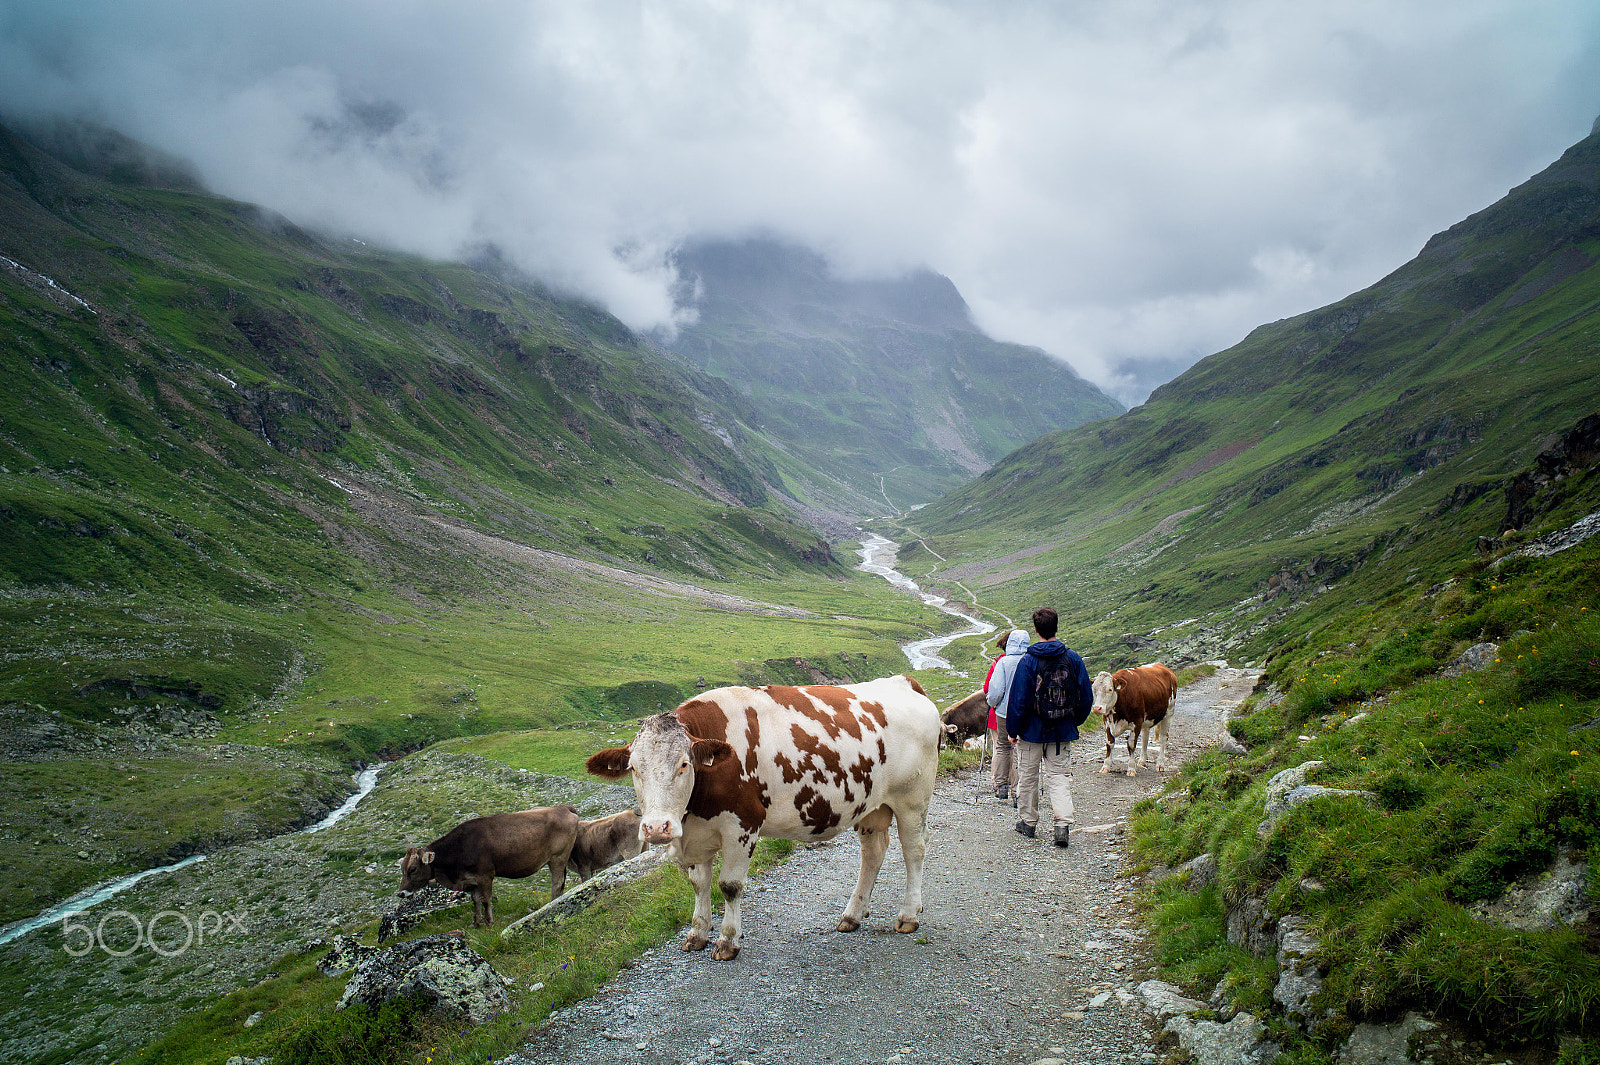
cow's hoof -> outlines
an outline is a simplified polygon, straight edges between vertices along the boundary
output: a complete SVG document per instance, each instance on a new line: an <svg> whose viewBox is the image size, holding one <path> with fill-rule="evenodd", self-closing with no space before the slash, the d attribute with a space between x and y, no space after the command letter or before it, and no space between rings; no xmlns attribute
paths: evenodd
<svg viewBox="0 0 1600 1065"><path fill-rule="evenodd" d="M1103 765L1100 771L1103 774L1109 774L1113 771L1109 765Z"/></svg>
<svg viewBox="0 0 1600 1065"><path fill-rule="evenodd" d="M843 933L852 933L858 930L861 926L861 922L854 918L846 916L840 919L836 927L836 930Z"/></svg>
<svg viewBox="0 0 1600 1065"><path fill-rule="evenodd" d="M719 939L712 954L712 960L717 961L726 961L735 959L740 951L740 946L726 939Z"/></svg>
<svg viewBox="0 0 1600 1065"><path fill-rule="evenodd" d="M1130 767L1127 771L1126 775L1130 778L1136 777L1136 770L1134 767Z"/></svg>
<svg viewBox="0 0 1600 1065"><path fill-rule="evenodd" d="M708 937L697 932L691 934L685 939L681 949L685 952L699 951L705 949L709 943Z"/></svg>
<svg viewBox="0 0 1600 1065"><path fill-rule="evenodd" d="M914 917L907 917L902 915L896 920L895 931L902 934L908 934L916 931L919 927L919 923Z"/></svg>

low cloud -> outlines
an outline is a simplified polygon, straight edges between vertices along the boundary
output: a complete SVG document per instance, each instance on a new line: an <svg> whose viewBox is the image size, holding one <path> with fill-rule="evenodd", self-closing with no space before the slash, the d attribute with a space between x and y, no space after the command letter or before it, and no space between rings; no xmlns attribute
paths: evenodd
<svg viewBox="0 0 1600 1065"><path fill-rule="evenodd" d="M773 232L818 248L846 275L883 276L924 265L951 276L992 334L1046 348L1130 404L1196 359L1236 341L1255 325L1331 301L1395 268L1433 233L1493 200L1586 133L1600 100L1600 11L1592 3L1436 2L1288 6L1263 2L1024 5L840 2L799 5L718 3L322 0L42 4L0 0L0 108L9 114L82 113L193 161L213 190L269 206L301 222L443 258L487 242L549 282L598 299L635 328L670 328L685 309L674 304L670 251L682 241Z"/></svg>

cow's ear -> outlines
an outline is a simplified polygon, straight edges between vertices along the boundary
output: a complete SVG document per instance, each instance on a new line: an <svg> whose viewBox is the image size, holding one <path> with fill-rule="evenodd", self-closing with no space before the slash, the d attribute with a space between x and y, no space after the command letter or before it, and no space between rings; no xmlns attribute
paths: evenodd
<svg viewBox="0 0 1600 1065"><path fill-rule="evenodd" d="M694 741L692 748L692 759L697 766L704 767L711 767L720 759L726 757L733 757L734 753L732 747L723 741L711 739L699 739Z"/></svg>
<svg viewBox="0 0 1600 1065"><path fill-rule="evenodd" d="M590 774L609 779L616 779L628 773L631 755L631 747L622 747L603 750L589 757L586 762L586 769Z"/></svg>
<svg viewBox="0 0 1600 1065"><path fill-rule="evenodd" d="M944 731L949 734L954 734L957 730L957 726L951 722L944 725Z"/></svg>
<svg viewBox="0 0 1600 1065"><path fill-rule="evenodd" d="M429 850L421 852L421 860L424 865L432 865L436 856L434 851Z"/></svg>

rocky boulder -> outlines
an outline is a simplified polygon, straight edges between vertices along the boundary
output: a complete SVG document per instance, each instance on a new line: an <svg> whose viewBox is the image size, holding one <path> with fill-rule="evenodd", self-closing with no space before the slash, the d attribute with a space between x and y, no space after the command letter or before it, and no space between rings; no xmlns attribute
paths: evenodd
<svg viewBox="0 0 1600 1065"><path fill-rule="evenodd" d="M377 951L358 963L337 1006L341 1010L354 1003L375 1007L397 999L410 999L453 1020L480 1024L510 1006L510 999L497 972L458 935L432 935Z"/></svg>
<svg viewBox="0 0 1600 1065"><path fill-rule="evenodd" d="M379 952L382 948L360 944L357 937L340 934L334 936L328 953L317 962L317 969L325 976L332 976L352 969L366 958Z"/></svg>
<svg viewBox="0 0 1600 1065"><path fill-rule="evenodd" d="M1214 854L1207 852L1177 866L1173 871L1173 875L1183 875L1186 879L1186 888L1192 892L1198 892L1218 881L1218 865Z"/></svg>
<svg viewBox="0 0 1600 1065"><path fill-rule="evenodd" d="M667 847L652 847L629 859L601 871L580 885L507 926L501 933L502 938L510 939L532 932L544 925L557 924L580 912L614 887L640 878L665 864L667 857Z"/></svg>
<svg viewBox="0 0 1600 1065"><path fill-rule="evenodd" d="M1499 645L1491 641L1474 645L1461 654L1457 659L1444 669L1443 674L1447 677L1460 677L1469 672L1482 672L1494 663L1499 651Z"/></svg>
<svg viewBox="0 0 1600 1065"><path fill-rule="evenodd" d="M1182 1048L1188 1052L1194 1065L1271 1065L1281 1052L1281 1046L1265 1039L1265 1028L1257 1018L1250 1013L1240 1012L1226 1023L1206 1020L1197 1020L1181 1015L1172 1017L1165 1024L1166 1031L1176 1035Z"/></svg>
<svg viewBox="0 0 1600 1065"><path fill-rule="evenodd" d="M1471 909L1476 917L1507 927L1523 931L1537 931L1578 924L1588 918L1590 913L1587 891L1589 872L1588 863L1577 860L1574 852L1560 855L1547 871L1522 878L1497 899L1478 903Z"/></svg>
<svg viewBox="0 0 1600 1065"><path fill-rule="evenodd" d="M1307 802L1327 798L1357 798L1367 801L1376 801L1376 794L1367 790L1330 788L1317 785L1310 785L1305 782L1310 773L1324 764L1320 761L1309 761L1299 766L1281 771L1269 780L1265 792L1265 818L1258 826L1257 833L1260 838L1266 838L1281 819L1293 809Z"/></svg>
<svg viewBox="0 0 1600 1065"><path fill-rule="evenodd" d="M1137 991L1141 1004L1161 1021L1165 1021L1173 1017L1207 1009L1207 1004L1185 996L1180 988L1161 981L1147 980L1138 984Z"/></svg>
<svg viewBox="0 0 1600 1065"><path fill-rule="evenodd" d="M1273 954L1277 945L1277 917L1266 909L1262 899L1247 897L1233 904L1227 912L1227 938L1230 943L1244 948L1257 957L1265 957Z"/></svg>
<svg viewBox="0 0 1600 1065"><path fill-rule="evenodd" d="M1320 947L1320 941L1309 929L1305 920L1297 916L1287 916L1278 922L1278 947L1276 955L1279 974L1273 997L1291 1019L1307 1030L1315 1026L1315 1012L1311 1001L1322 991L1322 977L1313 955Z"/></svg>
<svg viewBox="0 0 1600 1065"><path fill-rule="evenodd" d="M1356 1027L1347 1041L1335 1054L1336 1065L1409 1065L1421 1058L1411 1053L1413 1038L1436 1028L1435 1024L1414 1013L1408 1013L1401 1021L1390 1025L1362 1024Z"/></svg>
<svg viewBox="0 0 1600 1065"><path fill-rule="evenodd" d="M469 893L447 889L436 884L429 884L399 900L394 911L384 915L380 921L378 940L380 944L391 938L396 938L419 924L430 914L463 905L472 901Z"/></svg>

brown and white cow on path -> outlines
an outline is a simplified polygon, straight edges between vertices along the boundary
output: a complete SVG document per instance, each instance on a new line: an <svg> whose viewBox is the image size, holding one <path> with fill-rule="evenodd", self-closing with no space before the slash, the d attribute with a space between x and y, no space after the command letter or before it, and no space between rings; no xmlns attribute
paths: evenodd
<svg viewBox="0 0 1600 1065"><path fill-rule="evenodd" d="M565 805L498 814L467 820L423 848L411 847L397 863L401 871L401 894L409 893L434 880L448 889L471 892L474 904L474 926L493 924L493 883L496 877L525 878L548 864L551 876L551 898L559 897L564 891L568 859L577 837L580 820L575 807Z"/></svg>
<svg viewBox="0 0 1600 1065"><path fill-rule="evenodd" d="M906 891L895 929L903 934L917 930L927 833L926 817L937 774L940 713L913 679L896 676L848 686L721 687L694 697L670 712L646 719L631 746L600 751L586 762L590 772L613 780L631 771L643 818L639 834L646 843L666 843L696 889L693 923L683 950L702 950L710 941L712 865L719 849L723 856L719 886L727 904L713 959L732 960L740 951L742 893L754 847L760 836L811 842L826 840L853 826L861 836L862 858L858 884L836 927L845 933L859 929L887 849L889 825L896 821L906 867Z"/></svg>
<svg viewBox="0 0 1600 1065"><path fill-rule="evenodd" d="M1127 776L1135 776L1136 768L1147 764L1151 732L1158 733L1157 770L1165 771L1165 757L1170 717L1175 704L1177 689L1176 677L1170 669L1160 662L1109 673L1102 671L1093 679L1094 709L1103 713L1106 740L1105 757L1101 773L1111 773L1111 750L1116 737L1128 730L1127 748L1130 760ZM1142 732L1143 748L1136 762L1132 761Z"/></svg>

